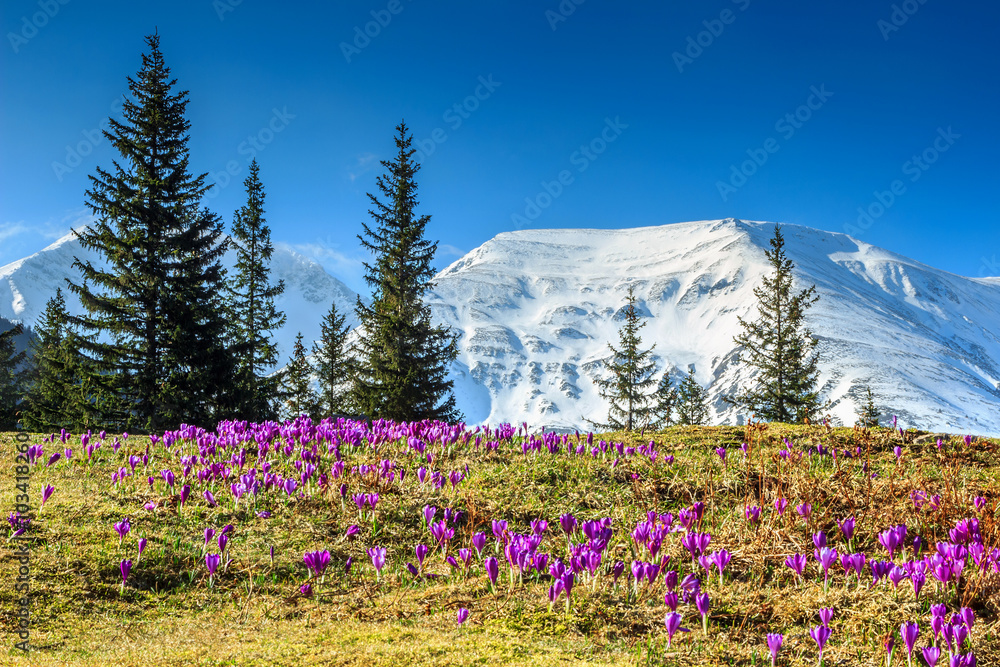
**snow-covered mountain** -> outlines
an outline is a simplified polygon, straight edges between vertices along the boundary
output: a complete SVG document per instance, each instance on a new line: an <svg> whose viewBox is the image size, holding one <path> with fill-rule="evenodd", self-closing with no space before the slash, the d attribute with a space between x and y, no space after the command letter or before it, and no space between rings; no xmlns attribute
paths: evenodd
<svg viewBox="0 0 1000 667"><path fill-rule="evenodd" d="M708 389L714 423L738 423L746 417L721 400L748 380L747 370L735 364L734 336L740 331L737 318L756 316L753 289L769 271L765 256L774 224L727 219L621 230L527 230L500 234L440 272L428 299L435 317L460 333L460 356L452 371L458 403L469 423L528 422L531 427L576 428L607 416L593 381L602 375L609 342L618 345L619 314L630 284L647 324L640 332L644 348L653 345L659 373L668 368L679 377L693 364L696 378ZM950 274L843 235L790 225L783 227L787 253L796 265L797 288L814 283L821 298L806 316L819 341L821 379L824 397L833 403L829 413L845 425L853 423L866 386L886 413L899 415L900 425L947 431L1000 435L1000 278L973 279ZM319 336L319 323L332 300L353 318L354 293L312 260L277 247L272 264L273 278L285 280L286 292L279 304L289 318L278 339L285 357L298 330L310 341ZM72 273L72 256L91 257L69 236L34 255L0 268L0 316L34 323L52 292Z"/></svg>
<svg viewBox="0 0 1000 667"><path fill-rule="evenodd" d="M290 356L296 335L301 330L308 345L320 337L320 323L335 301L339 312L345 313L350 324L356 326L354 310L357 295L341 281L327 273L322 266L313 260L281 246L275 246L271 261L271 281L285 280L285 291L276 301L277 308L287 314L286 325L274 333L282 363ZM85 249L74 234L70 233L39 252L0 268L0 316L33 325L43 314L47 301L54 295L57 288L62 288L69 312L79 314L83 308L73 293L68 290L65 278L80 284L81 273L72 267L75 257L99 267L105 263L96 252ZM235 251L229 250L223 262L230 274L235 271Z"/></svg>
<svg viewBox="0 0 1000 667"><path fill-rule="evenodd" d="M679 376L693 364L697 380L708 389L715 423L738 423L746 417L720 399L748 380L747 370L736 364L733 338L740 330L737 318L757 317L753 289L770 270L765 257L774 224L726 219L622 230L527 230L500 234L440 272L431 302L437 317L462 332L459 403L471 421L527 421L530 425L570 428L582 425L584 417L603 421L607 414L593 381L603 373L602 360L610 358L608 342L618 345L619 313L631 284L647 325L640 331L644 348L653 345L660 372L667 367ZM1000 435L1000 280L962 278L839 234L790 225L783 228L788 256L796 263L797 288L815 283L820 300L806 315L819 343L822 395L833 403L829 413L844 424L853 424L868 385L886 413L899 415L901 426Z"/></svg>

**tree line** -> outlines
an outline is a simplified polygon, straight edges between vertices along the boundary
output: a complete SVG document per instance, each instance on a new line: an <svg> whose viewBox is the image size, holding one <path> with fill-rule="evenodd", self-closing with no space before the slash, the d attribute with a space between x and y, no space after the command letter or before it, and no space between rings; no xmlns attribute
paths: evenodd
<svg viewBox="0 0 1000 667"><path fill-rule="evenodd" d="M17 427L37 431L101 429L153 433L188 423L209 425L224 419L265 420L307 414L316 417L337 413L399 421L460 419L446 370L457 355L456 335L433 324L422 296L433 287L431 261L438 245L423 238L429 215L418 215L415 151L405 121L396 126L396 157L381 163L387 172L378 178L378 195L369 194L373 221L358 238L374 259L365 265L365 279L374 294L370 305L357 299L358 336L349 342L345 316L332 303L310 361L300 333L289 365L281 371L273 333L287 321L275 304L285 285L271 281L269 263L273 250L265 214L265 191L255 159L244 182L247 202L234 213L229 236L221 217L201 204L211 186L189 170L187 91L178 91L153 33L136 77L127 77L131 95L123 104L123 120L110 119L104 134L120 155L108 169L98 167L84 196L96 222L76 234L82 245L104 258L101 266L75 258L80 281L67 280L66 288L79 299L84 312L71 315L61 288L51 297L36 327L30 355L13 353L14 330L0 334L0 431ZM221 259L232 248L236 256L234 274L228 276Z"/></svg>

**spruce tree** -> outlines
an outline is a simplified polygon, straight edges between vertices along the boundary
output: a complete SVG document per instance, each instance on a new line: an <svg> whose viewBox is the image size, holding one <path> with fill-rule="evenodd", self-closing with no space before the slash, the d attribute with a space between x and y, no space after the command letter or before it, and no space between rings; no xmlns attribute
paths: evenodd
<svg viewBox="0 0 1000 667"><path fill-rule="evenodd" d="M457 337L444 327L431 325L431 310L423 301L424 295L433 287L431 263L438 244L423 237L431 216L414 213L418 203L415 176L421 166L413 160L412 135L408 134L404 121L397 126L395 159L380 162L387 172L376 179L383 201L369 192L373 208L368 211L376 223L373 228L363 223L364 234L359 236L362 246L374 254L373 263L364 263L366 282L373 290L373 303L369 307L358 297L356 311L362 333L357 345L357 370L352 380L352 399L357 409L370 418L409 422L430 419L454 422L461 419L453 393L453 382L447 378L448 367L457 357Z"/></svg>
<svg viewBox="0 0 1000 667"><path fill-rule="evenodd" d="M106 269L76 259L73 265L83 273L83 284L68 283L88 312L68 320L84 329L80 341L85 355L93 361L93 371L83 384L92 394L102 427L152 432L178 426L181 421L200 422L221 414L232 384L232 363L224 342L225 324L221 303L225 283L221 260L226 248L221 219L198 205L206 191L205 174L193 177L188 171L187 91L176 92L159 47L159 35L146 37L149 50L135 79L127 78L132 97L123 103L123 122L112 118L104 134L121 156L110 171L98 167L87 192L87 204L97 220L78 235L84 248L98 252L106 262Z"/></svg>
<svg viewBox="0 0 1000 667"><path fill-rule="evenodd" d="M316 370L319 380L318 408L321 416L325 417L335 414L351 413L352 409L348 402L353 368L352 358L347 348L347 338L351 327L346 322L346 315L337 311L336 303L332 303L330 310L321 322L321 339L314 344L313 353L316 363Z"/></svg>
<svg viewBox="0 0 1000 667"><path fill-rule="evenodd" d="M13 431L18 427L22 388L22 366L26 357L25 351L16 352L15 338L23 333L24 329L20 323L15 323L12 328L0 333L0 431Z"/></svg>
<svg viewBox="0 0 1000 667"><path fill-rule="evenodd" d="M866 398L865 403L859 413L858 424L864 428L871 428L880 426L880 413L875 403L870 387L866 387Z"/></svg>
<svg viewBox="0 0 1000 667"><path fill-rule="evenodd" d="M275 307L275 299L284 292L284 283L271 284L269 280L269 264L273 251L269 228L264 217L264 192L257 163L254 159L250 166L250 172L244 183L247 193L247 203L234 214L231 239L236 251L236 273L231 280L229 313L230 335L236 357L236 411L240 417L260 421L273 418L274 404L281 381L280 373L266 373L278 363L278 349L271 333L285 324L286 316Z"/></svg>
<svg viewBox="0 0 1000 667"><path fill-rule="evenodd" d="M284 375L285 416L292 419L304 415L315 417L317 410L317 402L316 397L311 387L311 381L313 369L306 355L306 348L303 343L303 334L299 332L294 343L292 357Z"/></svg>
<svg viewBox="0 0 1000 667"><path fill-rule="evenodd" d="M654 382L655 363L650 360L652 349L640 350L641 340L638 332L645 324L640 318L635 306L634 288L630 285L627 293L623 324L619 332L619 349L608 343L612 355L610 362L606 364L613 376L597 381L600 396L609 403L607 423L599 423L588 420L595 428L632 431L648 425L654 411L650 404L653 399L648 389Z"/></svg>
<svg viewBox="0 0 1000 667"><path fill-rule="evenodd" d="M804 321L805 311L818 300L814 285L793 294L793 262L786 256L780 226L776 226L770 243L771 249L765 252L773 270L754 291L757 301L758 318L751 321L738 318L743 330L734 340L739 349L739 360L757 370L753 386L729 401L746 408L764 420L791 423L815 418L821 407L817 386L818 379L816 341Z"/></svg>
<svg viewBox="0 0 1000 667"><path fill-rule="evenodd" d="M678 388L676 406L678 414L677 423L683 425L703 425L707 422L708 416L707 396L705 390L697 381L694 376L694 370L693 365Z"/></svg>
<svg viewBox="0 0 1000 667"><path fill-rule="evenodd" d="M69 417L71 390L71 363L66 354L67 314L62 290L57 288L55 296L48 300L45 310L36 326L37 337L32 341L32 367L27 378L22 416L24 429L36 432L46 432L57 431L63 428L72 429L72 421Z"/></svg>
<svg viewBox="0 0 1000 667"><path fill-rule="evenodd" d="M668 368L661 378L653 395L652 420L652 427L658 430L668 427L674 422L673 413L677 403L677 390L673 386Z"/></svg>

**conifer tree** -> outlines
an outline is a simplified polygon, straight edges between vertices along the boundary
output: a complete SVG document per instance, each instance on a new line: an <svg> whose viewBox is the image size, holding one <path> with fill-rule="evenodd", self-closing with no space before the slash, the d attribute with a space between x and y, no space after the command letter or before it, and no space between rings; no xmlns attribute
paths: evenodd
<svg viewBox="0 0 1000 667"><path fill-rule="evenodd" d="M0 333L0 431L11 431L16 429L18 425L22 390L21 384L22 374L22 365L26 357L25 351L16 352L15 338L23 333L23 326L18 322L12 328Z"/></svg>
<svg viewBox="0 0 1000 667"><path fill-rule="evenodd" d="M351 413L352 409L348 402L353 365L347 346L347 338L351 327L346 322L346 314L338 313L335 301L321 323L321 339L314 344L313 353L316 363L316 370L319 380L318 408L321 416L325 417L340 413Z"/></svg>
<svg viewBox="0 0 1000 667"><path fill-rule="evenodd" d="M859 413L858 424L864 428L871 428L880 426L880 413L875 403L870 387L866 387L866 398L865 403Z"/></svg>
<svg viewBox="0 0 1000 667"><path fill-rule="evenodd" d="M36 326L37 337L32 341L32 367L26 379L26 390L22 415L24 429L36 432L46 432L57 431L63 428L72 429L73 424L68 415L72 382L67 380L71 375L71 365L66 353L67 323L67 314L62 290L57 288L55 296L48 300L46 308Z"/></svg>
<svg viewBox="0 0 1000 667"><path fill-rule="evenodd" d="M311 380L313 369L306 355L306 349L303 343L303 336L300 331L297 335L293 348L292 358L286 370L284 381L285 413L287 417L293 419L303 415L316 417L317 407L317 399L311 387Z"/></svg>
<svg viewBox="0 0 1000 667"><path fill-rule="evenodd" d="M269 228L264 217L264 192L257 163L254 159L250 166L250 173L244 182L247 192L247 203L234 214L231 239L236 251L236 275L231 279L229 313L230 334L236 358L236 412L240 417L260 421L273 418L274 408L273 404L279 389L281 378L279 373L266 374L278 363L277 345L271 333L285 324L286 316L275 307L275 299L284 292L284 283L271 284L269 280L269 264L273 251Z"/></svg>
<svg viewBox="0 0 1000 667"><path fill-rule="evenodd" d="M369 212L375 222L374 228L363 223L364 234L359 236L362 246L374 254L373 263L365 263L365 281L373 290L373 305L365 305L359 295L356 310L362 333L357 345L357 369L352 381L352 399L357 409L369 418L414 421L425 419L456 421L461 419L453 393L453 382L447 378L448 367L457 357L457 337L444 327L431 325L431 310L423 301L424 295L433 287L431 263L438 243L428 241L423 234L431 216L414 213L418 203L415 175L421 166L413 160L412 135L408 134L404 121L397 126L395 159L380 162L387 171L376 180L383 201L369 192L373 208Z"/></svg>
<svg viewBox="0 0 1000 667"><path fill-rule="evenodd" d="M188 171L187 91L176 92L159 47L159 35L147 36L149 51L137 76L128 80L132 97L123 103L124 120L109 119L109 129L103 132L121 156L110 171L98 167L86 196L97 221L78 234L83 246L104 257L107 269L76 259L74 265L84 276L83 284L68 283L88 313L68 320L84 329L80 339L84 354L93 360L93 372L83 383L93 393L100 423L107 428L154 431L177 427L182 421L202 423L222 413L232 384L232 360L224 341L225 325L221 301L225 285L221 259L226 249L221 219L198 204L207 190L205 175L192 176Z"/></svg>
<svg viewBox="0 0 1000 667"><path fill-rule="evenodd" d="M653 414L652 397L648 389L654 382L655 363L650 360L652 349L640 350L641 341L639 330L644 326L635 307L634 287L629 285L624 311L624 321L619 333L619 349L608 343L612 355L610 363L606 364L613 376L597 381L600 396L609 403L607 423L599 423L588 420L596 428L615 430L636 430L648 424Z"/></svg>
<svg viewBox="0 0 1000 667"><path fill-rule="evenodd" d="M678 388L676 406L678 414L677 423L683 425L703 425L707 422L708 416L707 397L705 389L698 383L694 376L694 370L693 365Z"/></svg>
<svg viewBox="0 0 1000 667"><path fill-rule="evenodd" d="M674 422L673 413L677 403L677 390L673 386L668 368L661 378L653 395L652 420L652 427L658 430L668 427Z"/></svg>
<svg viewBox="0 0 1000 667"><path fill-rule="evenodd" d="M793 262L786 256L780 226L776 226L770 243L771 249L765 252L773 270L754 291L757 301L758 318L752 322L739 318L743 331L733 340L739 348L739 360L757 370L753 387L736 396L731 402L745 407L764 420L792 423L814 418L821 408L818 392L818 353L815 349L817 342L804 322L805 311L818 300L814 285L793 294Z"/></svg>

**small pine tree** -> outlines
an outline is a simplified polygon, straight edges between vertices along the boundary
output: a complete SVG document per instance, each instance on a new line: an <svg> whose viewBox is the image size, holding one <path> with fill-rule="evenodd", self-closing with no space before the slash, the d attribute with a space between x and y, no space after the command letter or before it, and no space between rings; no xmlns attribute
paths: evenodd
<svg viewBox="0 0 1000 667"><path fill-rule="evenodd" d="M350 393L350 386L353 370L353 361L347 349L347 338L351 328L346 322L346 315L338 312L334 302L321 324L321 339L314 344L313 351L319 383L318 405L321 417L341 413L349 413L353 410L347 404Z"/></svg>
<svg viewBox="0 0 1000 667"><path fill-rule="evenodd" d="M303 336L300 331L296 337L293 348L292 357L284 376L286 416L293 419L303 415L315 417L317 410L317 399L311 387L313 369L306 355L306 348L303 342Z"/></svg>
<svg viewBox="0 0 1000 667"><path fill-rule="evenodd" d="M670 375L669 370L665 370L653 395L652 422L652 427L657 430L665 428L669 426L673 423L673 413L677 403L677 390L673 387Z"/></svg>
<svg viewBox="0 0 1000 667"><path fill-rule="evenodd" d="M708 418L707 395L705 390L697 381L694 376L694 370L693 365L678 388L677 399L678 423L682 425L704 425Z"/></svg>
<svg viewBox="0 0 1000 667"><path fill-rule="evenodd" d="M818 392L818 354L815 349L817 341L804 323L804 312L818 300L814 286L792 294L794 263L786 256L780 226L776 225L770 244L772 248L765 253L774 271L753 291L758 301L758 318L750 322L738 317L743 330L734 340L739 349L739 360L758 370L754 387L728 400L750 410L763 420L793 423L815 418L822 408Z"/></svg>
<svg viewBox="0 0 1000 667"><path fill-rule="evenodd" d="M21 401L22 391L21 387L22 371L21 367L26 357L25 351L16 352L15 337L20 336L24 330L22 324L16 323L12 328L0 333L0 431L13 431L18 427L19 417L18 413Z"/></svg>
<svg viewBox="0 0 1000 667"><path fill-rule="evenodd" d="M231 239L236 251L236 273L230 282L229 321L229 336L235 353L236 371L235 411L238 416L256 421L271 419L274 415L274 402L281 380L280 373L267 374L267 369L273 368L278 361L278 350L271 333L286 323L286 315L277 310L273 301L284 292L283 280L273 285L269 281L269 262L273 252L270 230L265 221L263 204L265 196L257 162L253 160L250 166L250 173L244 182L247 192L247 203L234 214Z"/></svg>
<svg viewBox="0 0 1000 667"><path fill-rule="evenodd" d="M866 398L859 415L857 423L864 428L872 428L880 426L880 413L875 403L870 387L866 387Z"/></svg>
<svg viewBox="0 0 1000 667"><path fill-rule="evenodd" d="M361 331L357 346L357 369L352 379L352 400L357 409L370 418L409 422L430 419L455 422L462 418L456 407L452 381L447 378L449 365L458 357L457 336L445 327L432 325L430 307L423 302L423 296L433 287L431 263L438 244L423 237L430 215L416 216L415 209L417 205L415 175L421 166L413 160L412 136L401 121L395 140L398 151L394 160L381 162L388 172L377 178L377 187L386 201L380 201L373 193L368 195L374 207L369 213L377 224L375 229L363 223L364 234L359 236L362 246L374 254L374 263L364 263L366 283L373 289L373 303L369 307L358 297L356 309Z"/></svg>
<svg viewBox="0 0 1000 667"><path fill-rule="evenodd" d="M653 374L656 364L650 360L652 349L640 350L641 340L638 332L645 324L640 318L635 306L634 288L629 285L624 312L624 322L619 332L619 350L608 344L613 357L608 365L613 377L597 381L600 396L609 403L608 422L599 423L588 420L595 428L614 430L636 430L648 424L654 411L650 405L652 397L647 389L654 383Z"/></svg>

